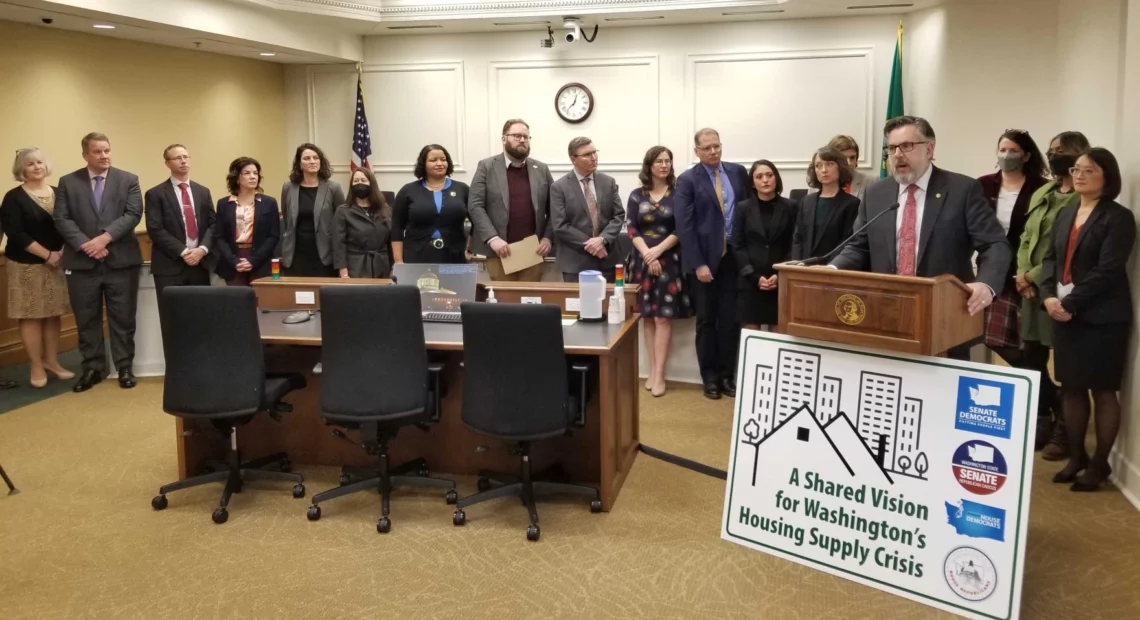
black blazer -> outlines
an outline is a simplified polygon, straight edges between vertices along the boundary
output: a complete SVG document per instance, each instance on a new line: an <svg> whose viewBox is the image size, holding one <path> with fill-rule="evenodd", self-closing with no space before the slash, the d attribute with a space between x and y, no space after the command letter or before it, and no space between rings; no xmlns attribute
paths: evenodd
<svg viewBox="0 0 1140 620"><path fill-rule="evenodd" d="M761 204L755 194L736 204L731 238L729 245L740 272L739 286L743 290L756 290L760 277L769 277L775 273L773 265L788 260L792 249L793 239L800 213L797 204L790 199L778 196L770 203ZM771 209L772 213L768 228L764 226L760 209Z"/></svg>
<svg viewBox="0 0 1140 620"><path fill-rule="evenodd" d="M834 198L837 202L838 206L830 211L823 222L816 222L816 209L820 195L819 191L802 197L790 258L794 261L828 254L852 234L861 201L856 197L841 190Z"/></svg>
<svg viewBox="0 0 1140 620"><path fill-rule="evenodd" d="M56 229L52 214L41 208L31 196L21 187L17 186L5 194L0 204L0 227L8 237L6 252L7 258L15 262L29 264L44 264L44 260L25 249L35 241L49 251L61 251L64 245L64 239Z"/></svg>
<svg viewBox="0 0 1140 620"><path fill-rule="evenodd" d="M1015 255L1021 244L1021 237L1028 219L1028 211L1030 200L1037 190L1047 182L1044 178L1027 176L1015 202L1011 217L1010 225L1006 236ZM1002 178L1001 171L977 178L982 187L983 193L996 213L999 194L1001 189ZM1006 280L1006 288L1013 285L1013 279L1016 269L1016 255L1015 260L1011 260ZM998 296L1004 291L995 291Z"/></svg>
<svg viewBox="0 0 1140 620"><path fill-rule="evenodd" d="M270 260L273 256L280 236L280 219L277 202L274 198L261 194L256 195L252 247L252 254L249 259L253 268L251 277L258 278L270 275ZM214 240L218 255L217 267L215 271L219 277L228 280L236 275L237 256L236 237L236 200L231 195L217 201Z"/></svg>
<svg viewBox="0 0 1140 620"><path fill-rule="evenodd" d="M166 180L144 193L144 216L147 233L153 245L151 256L151 271L152 275L171 276L181 274L188 266L181 257L186 248L186 233L180 198L170 180ZM209 190L196 182L190 180L188 189L193 203L198 234L198 246L207 249L203 267L209 270L211 265L216 264L217 254L213 239L216 215L214 209L214 203Z"/></svg>
<svg viewBox="0 0 1140 620"><path fill-rule="evenodd" d="M378 216L374 217L365 209L354 203L339 206L333 217L331 229L331 238L333 261L333 267L338 270L346 268L351 278L387 278L391 276L391 223Z"/></svg>
<svg viewBox="0 0 1140 620"><path fill-rule="evenodd" d="M466 184L453 180L443 191L442 209L437 213L433 193L426 189L420 179L404 185L397 194L393 205L392 228L392 242L404 242L403 253L405 262L417 262L416 257L426 250L435 230L439 230L446 250L462 257L467 243L463 225L466 219L469 188Z"/></svg>
<svg viewBox="0 0 1140 620"><path fill-rule="evenodd" d="M1132 322L1132 303L1126 266L1134 245L1136 232L1134 216L1129 209L1113 201L1101 200L1079 231L1071 266L1073 289L1061 302L1065 310L1074 315L1074 319L1096 324ZM1052 228L1051 241L1047 249L1042 268L1043 278L1040 288L1042 300L1057 296L1057 288L1062 278L1069 239L1079 208L1079 204L1062 209L1057 215Z"/></svg>

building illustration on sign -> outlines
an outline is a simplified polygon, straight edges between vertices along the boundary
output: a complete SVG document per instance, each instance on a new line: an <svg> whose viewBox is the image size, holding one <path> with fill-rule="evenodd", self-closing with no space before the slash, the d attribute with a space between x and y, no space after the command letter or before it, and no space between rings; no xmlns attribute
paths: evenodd
<svg viewBox="0 0 1140 620"><path fill-rule="evenodd" d="M755 367L755 391L750 415L741 417L746 444L757 447L784 426L789 420L805 411L814 418L820 431L830 438L844 426L852 428L851 435L874 460L883 472L925 480L930 461L922 449L921 439L923 408L923 399L905 395L902 377L864 370L856 377L847 378L823 374L820 354L781 347L777 354L776 368L760 364ZM844 383L854 384L854 389L845 389ZM844 403L844 396L855 401Z"/></svg>

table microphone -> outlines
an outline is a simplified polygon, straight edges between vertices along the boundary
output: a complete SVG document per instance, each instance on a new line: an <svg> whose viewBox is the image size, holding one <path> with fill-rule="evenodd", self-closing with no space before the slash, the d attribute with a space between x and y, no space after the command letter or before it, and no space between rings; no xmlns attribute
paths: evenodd
<svg viewBox="0 0 1140 620"><path fill-rule="evenodd" d="M823 263L829 260L839 253L844 248L857 236L865 230L878 219L887 213L893 212L899 208L900 204L896 202L878 214L854 232L846 239L839 244L830 252L824 255L807 259L793 263L796 266L806 267Z"/></svg>

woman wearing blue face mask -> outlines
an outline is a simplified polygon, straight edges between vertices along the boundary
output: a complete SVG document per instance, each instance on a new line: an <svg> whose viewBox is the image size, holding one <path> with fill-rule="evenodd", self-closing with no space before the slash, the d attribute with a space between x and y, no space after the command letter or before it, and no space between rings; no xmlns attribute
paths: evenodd
<svg viewBox="0 0 1140 620"><path fill-rule="evenodd" d="M1017 248L1024 230L1029 202L1034 192L1045 183L1046 163L1037 145L1026 131L1011 129L1002 134L997 145L997 172L978 178L984 194L994 209L1012 247ZM1011 264L1005 286L997 291L992 305L985 309L985 345L1013 367L1025 367L1021 350L1020 317L1021 297L1015 284L1015 265Z"/></svg>

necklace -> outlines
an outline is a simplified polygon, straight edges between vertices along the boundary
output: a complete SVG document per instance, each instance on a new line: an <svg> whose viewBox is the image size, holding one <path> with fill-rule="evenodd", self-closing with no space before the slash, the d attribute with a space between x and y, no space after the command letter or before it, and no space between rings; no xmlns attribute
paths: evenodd
<svg viewBox="0 0 1140 620"><path fill-rule="evenodd" d="M425 182L426 187L431 191L435 192L436 191L441 191L446 184L446 178L445 180L436 184L426 181Z"/></svg>

